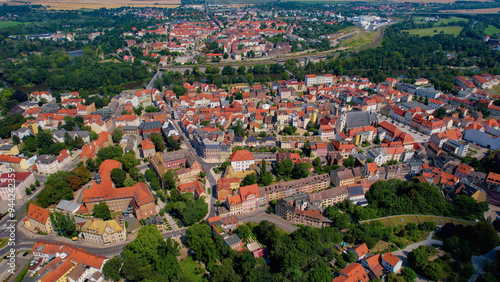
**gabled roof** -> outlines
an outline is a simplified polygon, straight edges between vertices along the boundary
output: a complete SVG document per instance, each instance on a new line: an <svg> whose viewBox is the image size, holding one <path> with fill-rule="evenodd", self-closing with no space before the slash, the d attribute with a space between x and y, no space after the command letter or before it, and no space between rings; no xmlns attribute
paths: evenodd
<svg viewBox="0 0 500 282"><path fill-rule="evenodd" d="M231 154L230 157L231 162L246 161L255 160L254 156L253 155L250 151L246 150L238 150Z"/></svg>
<svg viewBox="0 0 500 282"><path fill-rule="evenodd" d="M385 261L391 265L395 267L401 260L396 256L390 252L388 252L383 255L382 260Z"/></svg>
<svg viewBox="0 0 500 282"><path fill-rule="evenodd" d="M32 203L31 202L28 208L27 217L43 224L46 224L49 219L50 215L51 212Z"/></svg>

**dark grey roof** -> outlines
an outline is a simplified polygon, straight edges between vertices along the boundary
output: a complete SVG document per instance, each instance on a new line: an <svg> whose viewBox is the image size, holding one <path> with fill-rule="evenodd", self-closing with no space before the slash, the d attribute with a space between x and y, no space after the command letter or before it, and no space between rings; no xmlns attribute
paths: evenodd
<svg viewBox="0 0 500 282"><path fill-rule="evenodd" d="M378 122L377 114L364 111L350 111L346 113L346 128L350 129L353 128L368 126L370 125L374 122Z"/></svg>
<svg viewBox="0 0 500 282"><path fill-rule="evenodd" d="M230 246L232 246L242 241L240 239L236 234L234 234L230 236L225 239L224 239L226 243Z"/></svg>
<svg viewBox="0 0 500 282"><path fill-rule="evenodd" d="M356 185L358 186L349 187L348 189L349 195L350 197L364 195L364 191L362 186L360 185Z"/></svg>
<svg viewBox="0 0 500 282"><path fill-rule="evenodd" d="M411 109L419 107L424 111L427 111L432 110L434 109L422 103L415 101L409 101L411 102L407 102L400 104L404 107Z"/></svg>
<svg viewBox="0 0 500 282"><path fill-rule="evenodd" d="M156 128L162 128L162 125L160 121L153 121L151 122L145 122L140 124L139 127L140 128L143 130L153 129Z"/></svg>

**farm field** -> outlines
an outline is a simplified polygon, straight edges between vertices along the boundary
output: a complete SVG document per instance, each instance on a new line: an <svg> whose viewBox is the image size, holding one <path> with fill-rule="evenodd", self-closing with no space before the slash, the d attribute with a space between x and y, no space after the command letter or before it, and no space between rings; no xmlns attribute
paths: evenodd
<svg viewBox="0 0 500 282"><path fill-rule="evenodd" d="M472 9L452 10L439 10L439 12L444 13L464 14L497 14L500 12L500 8L489 8L485 9Z"/></svg>
<svg viewBox="0 0 500 282"><path fill-rule="evenodd" d="M457 17L451 17L449 18L440 18L437 22L433 22L436 24L434 25L439 25L443 23L446 24L452 22L458 22L460 21L469 22L469 19ZM421 23L427 23L424 21L425 17L414 17L413 20L413 22L418 24Z"/></svg>
<svg viewBox="0 0 500 282"><path fill-rule="evenodd" d="M492 35L500 33L500 29L492 25L487 25L489 26L485 29L485 33L488 35Z"/></svg>
<svg viewBox="0 0 500 282"><path fill-rule="evenodd" d="M433 36L441 33L442 32L446 34L451 34L455 36L459 35L463 28L458 26L447 26L445 27L437 27L421 29L403 30L403 31L407 32L411 35L426 36Z"/></svg>
<svg viewBox="0 0 500 282"><path fill-rule="evenodd" d="M116 8L124 6L137 7L146 7L150 6L166 8L173 8L177 7L181 4L180 0L126 0L122 1L118 0L111 0L107 1L103 0L78 0L74 1L68 0L32 0L31 3L37 5L41 5L45 6L49 9L54 10L71 10L88 9L111 8ZM0 0L1 2L5 0Z"/></svg>
<svg viewBox="0 0 500 282"><path fill-rule="evenodd" d="M370 2L387 3L396 2L396 1L391 1L369 0L351 0L353 1L339 0L337 1L335 0L288 0L286 1L291 1L307 3L323 3L327 2L336 3L340 3L345 2L343 3L352 2ZM457 0L399 0L401 1L397 1L398 2L422 3L452 3L456 1ZM492 0L477 0L477 2L492 2Z"/></svg>

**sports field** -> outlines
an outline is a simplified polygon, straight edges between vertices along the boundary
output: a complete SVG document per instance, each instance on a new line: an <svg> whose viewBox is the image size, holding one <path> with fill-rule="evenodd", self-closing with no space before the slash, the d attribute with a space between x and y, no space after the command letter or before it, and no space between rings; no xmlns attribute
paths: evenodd
<svg viewBox="0 0 500 282"><path fill-rule="evenodd" d="M451 34L455 36L459 35L463 28L464 27L454 26L446 26L444 27L435 27L431 28L419 29L404 30L402 31L407 32L412 35L425 36L432 36L442 33L440 32L447 34Z"/></svg>

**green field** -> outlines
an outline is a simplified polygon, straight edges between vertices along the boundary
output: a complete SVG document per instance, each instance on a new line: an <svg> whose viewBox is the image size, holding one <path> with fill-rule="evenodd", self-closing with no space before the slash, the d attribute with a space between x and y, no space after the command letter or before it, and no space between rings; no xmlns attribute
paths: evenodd
<svg viewBox="0 0 500 282"><path fill-rule="evenodd" d="M386 218L374 219L381 222L386 226L405 225L410 222L416 223L417 224L429 221L437 224L435 225L443 225L447 223L451 223L465 225L472 225L476 222L464 220L448 218L439 216L427 215L403 215L401 216L395 216ZM371 220L361 222L364 223L371 221Z"/></svg>
<svg viewBox="0 0 500 282"><path fill-rule="evenodd" d="M195 282L200 281L205 281L202 276L201 274L196 274L196 273L195 269L200 265L196 262L195 262L191 256L189 256L181 261L180 260L180 265L183 272L188 280L189 281Z"/></svg>
<svg viewBox="0 0 500 282"><path fill-rule="evenodd" d="M488 35L494 35L500 33L500 29L492 25L487 25L489 26L485 29L485 33Z"/></svg>
<svg viewBox="0 0 500 282"><path fill-rule="evenodd" d="M370 32L362 31L361 31L353 37L346 40L342 42L337 46L340 47L349 47L353 48L362 47L370 44L373 43L377 36L377 31Z"/></svg>
<svg viewBox="0 0 500 282"><path fill-rule="evenodd" d="M0 21L0 29L3 28L14 26L21 24L22 24L21 22L7 21Z"/></svg>
<svg viewBox="0 0 500 282"><path fill-rule="evenodd" d="M439 25L443 23L446 24L452 22L458 22L460 21L469 22L469 19L457 17L451 17L449 18L440 18L439 21L435 22L434 21L435 25ZM420 24L427 23L424 21L425 17L414 17L413 19L413 23L418 23L416 24L422 23Z"/></svg>
<svg viewBox="0 0 500 282"><path fill-rule="evenodd" d="M455 36L459 35L463 28L458 26L448 26L444 27L436 27L430 28L420 29L402 30L405 32L409 32L410 35L425 36L433 36L441 33L442 32L446 34L450 34Z"/></svg>

